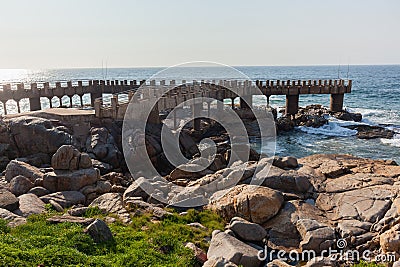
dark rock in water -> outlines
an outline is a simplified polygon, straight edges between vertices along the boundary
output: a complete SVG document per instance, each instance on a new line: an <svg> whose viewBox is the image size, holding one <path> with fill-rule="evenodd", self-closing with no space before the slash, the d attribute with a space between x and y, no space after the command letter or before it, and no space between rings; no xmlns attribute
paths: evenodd
<svg viewBox="0 0 400 267"><path fill-rule="evenodd" d="M111 231L107 224L103 221L99 219L96 219L95 221L88 226L85 230L92 238L94 242L99 243L111 241L113 240L113 236Z"/></svg>
<svg viewBox="0 0 400 267"><path fill-rule="evenodd" d="M294 121L290 119L291 118L287 116L283 116L277 119L276 125L278 132L281 131L289 131L293 130L295 126L296 126Z"/></svg>
<svg viewBox="0 0 400 267"><path fill-rule="evenodd" d="M0 208L2 208L11 211L18 209L19 205L19 199L13 194L7 190L5 189L0 189Z"/></svg>
<svg viewBox="0 0 400 267"><path fill-rule="evenodd" d="M380 126L360 125L355 125L351 126L345 126L346 128L355 129L359 132L357 134L356 136L361 139L366 139L383 138L392 139L395 134L395 132L393 131Z"/></svg>
<svg viewBox="0 0 400 267"><path fill-rule="evenodd" d="M340 120L348 121L352 121L359 122L362 120L362 114L360 113L353 113L345 111L341 112L335 112L331 115Z"/></svg>

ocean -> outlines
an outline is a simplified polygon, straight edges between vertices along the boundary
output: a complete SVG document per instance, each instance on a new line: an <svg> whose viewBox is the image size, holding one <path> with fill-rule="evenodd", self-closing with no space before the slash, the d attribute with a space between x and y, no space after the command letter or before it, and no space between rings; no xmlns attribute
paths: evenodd
<svg viewBox="0 0 400 267"><path fill-rule="evenodd" d="M363 116L362 124L379 125L392 129L398 133L394 139L382 139L362 140L356 138L355 132L343 127L347 122L343 122L330 118L328 124L320 128L301 127L292 132L284 134L278 136L277 141L276 154L282 156L291 155L297 157L318 153L342 153L371 158L392 159L400 163L400 65L352 65L348 66L257 66L235 67L253 80L286 80L353 79L352 93L345 96L345 108L351 111L360 112ZM75 80L104 79L118 79L139 80L148 78L164 68L110 68L106 70L101 68L94 68L90 69L62 69L40 70L0 70L0 83L17 82L49 82ZM306 96L300 95L300 105L305 106L311 104L321 104L325 106L329 106L329 95L314 95ZM285 102L284 96L272 96L269 103L275 107L283 107ZM17 109L12 100L6 103L9 113L15 113ZM21 111L28 111L28 101L21 100ZM41 107L45 108L49 106L44 100ZM84 102L89 103L89 96L85 96ZM0 114L4 113L2 105L0 105ZM68 104L68 100L63 98L62 103ZM210 69L204 69L205 73L214 71ZM53 99L54 106L58 105L57 100ZM257 99L253 102L257 105ZM259 146L257 150L263 150ZM78 97L72 100L77 101Z"/></svg>

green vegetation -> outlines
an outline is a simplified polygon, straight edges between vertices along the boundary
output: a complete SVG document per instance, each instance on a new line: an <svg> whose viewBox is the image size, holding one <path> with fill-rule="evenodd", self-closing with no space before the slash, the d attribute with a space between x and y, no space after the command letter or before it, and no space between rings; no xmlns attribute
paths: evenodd
<svg viewBox="0 0 400 267"><path fill-rule="evenodd" d="M51 224L45 220L56 212L49 210L49 214L29 216L27 224L13 228L9 228L4 220L0 220L0 266L36 266L40 264L47 266L185 266L193 266L197 263L191 251L183 246L185 242L192 242L202 248L207 250L207 243L204 238L211 235L212 230L224 228L224 221L215 214L209 211L198 212L190 209L187 215L181 216L175 213L160 221L154 221L149 214L133 217L131 225L126 226L117 221L109 226L114 235L114 242L98 244L94 243L89 235L85 234L81 225L71 223ZM85 217L105 217L96 209L90 209L86 212ZM207 230L197 229L186 225L192 222L199 222L208 228Z"/></svg>

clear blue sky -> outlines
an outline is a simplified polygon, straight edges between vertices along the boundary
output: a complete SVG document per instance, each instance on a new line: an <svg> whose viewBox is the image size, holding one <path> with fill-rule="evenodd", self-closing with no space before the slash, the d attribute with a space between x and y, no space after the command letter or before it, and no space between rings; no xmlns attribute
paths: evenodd
<svg viewBox="0 0 400 267"><path fill-rule="evenodd" d="M305 0L301 1L289 0L259 1L209 0L195 1L173 0L125 0L108 1L100 0L70 0L66 1L50 0L0 0L0 68L52 68L75 67L101 67L102 60L107 61L109 67L168 66L188 61L199 60L214 61L231 65L287 65L350 64L400 64L400 1L396 0L323 0Z"/></svg>

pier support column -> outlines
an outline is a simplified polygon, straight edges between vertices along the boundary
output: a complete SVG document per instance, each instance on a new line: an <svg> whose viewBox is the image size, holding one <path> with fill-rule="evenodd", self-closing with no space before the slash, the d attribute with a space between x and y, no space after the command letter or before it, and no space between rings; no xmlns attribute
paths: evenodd
<svg viewBox="0 0 400 267"><path fill-rule="evenodd" d="M94 102L95 116L97 117L101 117L101 111L102 101L99 99L98 99Z"/></svg>
<svg viewBox="0 0 400 267"><path fill-rule="evenodd" d="M148 117L147 122L148 123L156 124L160 124L161 122L161 118L160 120L158 105L155 105L151 111Z"/></svg>
<svg viewBox="0 0 400 267"><path fill-rule="evenodd" d="M30 111L34 111L41 110L41 106L40 97L36 97L34 98L29 98Z"/></svg>
<svg viewBox="0 0 400 267"><path fill-rule="evenodd" d="M80 101L80 106L83 107L83 95L79 95Z"/></svg>
<svg viewBox="0 0 400 267"><path fill-rule="evenodd" d="M51 97L47 99L49 99L49 104L50 108L53 108L52 99Z"/></svg>
<svg viewBox="0 0 400 267"><path fill-rule="evenodd" d="M339 112L343 110L344 96L344 94L331 94L330 99L330 111L335 112Z"/></svg>
<svg viewBox="0 0 400 267"><path fill-rule="evenodd" d="M193 128L195 131L199 131L201 128L201 119L199 118L202 107L202 103L195 103L192 105L193 123Z"/></svg>
<svg viewBox="0 0 400 267"><path fill-rule="evenodd" d="M252 107L252 95L248 95L250 96L245 96L240 98L240 108L243 109L251 109Z"/></svg>
<svg viewBox="0 0 400 267"><path fill-rule="evenodd" d="M114 119L117 119L118 111L118 97L114 95L111 98L111 105L112 111L112 115Z"/></svg>
<svg viewBox="0 0 400 267"><path fill-rule="evenodd" d="M217 99L217 110L219 111L223 111L224 107L224 102L223 104L224 99Z"/></svg>
<svg viewBox="0 0 400 267"><path fill-rule="evenodd" d="M234 99L236 98L231 98L231 108L234 109Z"/></svg>
<svg viewBox="0 0 400 267"><path fill-rule="evenodd" d="M93 108L95 100L95 99L100 98L102 97L102 93L100 89L100 87L96 87L96 91L91 93L90 92L91 101L91 105Z"/></svg>
<svg viewBox="0 0 400 267"><path fill-rule="evenodd" d="M298 112L299 104L299 95L286 95L286 101L285 114L288 115L294 115Z"/></svg>

